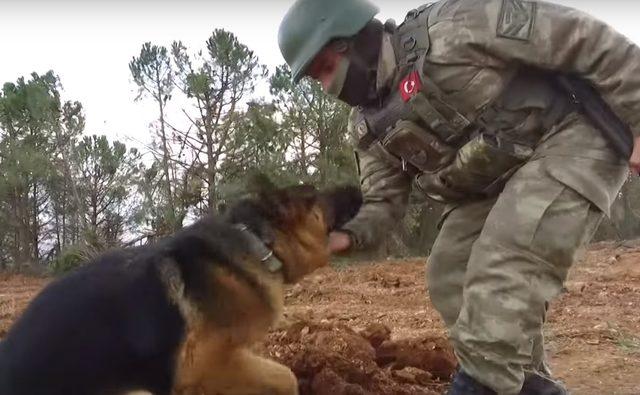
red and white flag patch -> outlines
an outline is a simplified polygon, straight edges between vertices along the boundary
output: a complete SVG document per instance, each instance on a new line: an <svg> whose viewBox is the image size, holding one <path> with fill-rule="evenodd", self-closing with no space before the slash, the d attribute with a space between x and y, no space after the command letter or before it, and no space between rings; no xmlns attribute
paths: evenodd
<svg viewBox="0 0 640 395"><path fill-rule="evenodd" d="M422 86L421 80L418 71L413 71L406 77L401 81L399 87L402 98L404 102L408 101L419 92Z"/></svg>

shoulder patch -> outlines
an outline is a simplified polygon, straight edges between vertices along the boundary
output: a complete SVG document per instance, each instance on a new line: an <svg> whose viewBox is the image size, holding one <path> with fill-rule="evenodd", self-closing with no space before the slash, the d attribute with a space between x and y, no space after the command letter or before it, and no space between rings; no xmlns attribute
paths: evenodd
<svg viewBox="0 0 640 395"><path fill-rule="evenodd" d="M498 22L497 31L497 36L517 40L528 41L532 34L535 22L537 10L537 4L531 1L513 0L503 0Z"/></svg>

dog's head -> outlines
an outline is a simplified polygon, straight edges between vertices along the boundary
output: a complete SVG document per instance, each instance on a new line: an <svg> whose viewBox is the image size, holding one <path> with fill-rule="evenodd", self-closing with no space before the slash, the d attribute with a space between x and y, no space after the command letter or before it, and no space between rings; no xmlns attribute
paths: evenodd
<svg viewBox="0 0 640 395"><path fill-rule="evenodd" d="M283 273L286 282L292 283L319 267L327 265L329 261L329 253L327 247L327 239L329 231L339 228L356 215L362 203L362 195L357 187L340 187L325 191L319 191L307 184L280 189L272 189L258 193L255 197L242 200L227 210L225 216L228 222L244 224L268 246L283 264Z"/></svg>

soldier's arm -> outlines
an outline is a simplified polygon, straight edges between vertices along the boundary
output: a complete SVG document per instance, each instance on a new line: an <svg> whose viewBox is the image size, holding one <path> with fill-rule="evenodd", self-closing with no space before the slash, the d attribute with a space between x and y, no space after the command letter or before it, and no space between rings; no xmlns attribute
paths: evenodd
<svg viewBox="0 0 640 395"><path fill-rule="evenodd" d="M411 179L408 174L370 151L358 151L358 157L360 173L361 187L363 195L363 204L357 216L342 228L351 234L353 243L352 248L358 250L362 250L375 247L389 231L395 228L405 214L411 186Z"/></svg>
<svg viewBox="0 0 640 395"><path fill-rule="evenodd" d="M617 115L631 127L635 137L640 136L640 49L624 36L603 22L581 11L545 2L514 0L464 0L455 13L452 21L458 28L454 42L467 58L481 66L488 62L497 62L496 67L516 62L550 70L555 70L578 75L590 81Z"/></svg>

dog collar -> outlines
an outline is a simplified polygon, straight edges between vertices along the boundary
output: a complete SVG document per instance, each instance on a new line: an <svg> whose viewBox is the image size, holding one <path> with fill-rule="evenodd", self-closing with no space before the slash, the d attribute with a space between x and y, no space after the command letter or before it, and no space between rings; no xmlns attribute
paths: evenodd
<svg viewBox="0 0 640 395"><path fill-rule="evenodd" d="M242 232L248 239L252 253L259 258L262 264L266 267L269 272L274 273L281 271L283 267L283 263L276 257L272 250L268 248L260 238L252 232L249 229L245 224L235 224L234 227Z"/></svg>

